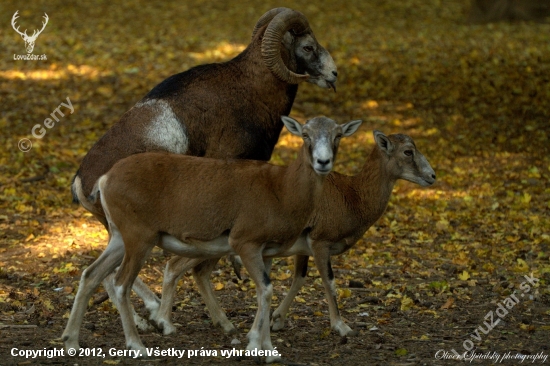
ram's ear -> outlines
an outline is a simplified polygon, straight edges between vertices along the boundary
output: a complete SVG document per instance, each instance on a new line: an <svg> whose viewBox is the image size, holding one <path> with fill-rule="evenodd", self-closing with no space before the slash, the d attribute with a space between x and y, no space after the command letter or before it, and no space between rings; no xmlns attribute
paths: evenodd
<svg viewBox="0 0 550 366"><path fill-rule="evenodd" d="M381 132L377 130L376 129L373 133L375 141L379 148L387 154L389 155L393 151L394 147L393 143L390 140L386 135Z"/></svg>
<svg viewBox="0 0 550 366"><path fill-rule="evenodd" d="M285 47L285 48L290 49L292 48L292 44L294 43L294 37L289 30L284 34L282 42Z"/></svg>
<svg viewBox="0 0 550 366"><path fill-rule="evenodd" d="M293 134L301 137L302 135L302 125L297 121L291 118L286 116L282 116L281 118L284 125L285 125L289 132Z"/></svg>
<svg viewBox="0 0 550 366"><path fill-rule="evenodd" d="M356 132L358 128L359 128L363 121L361 120L353 120L355 121L351 121L342 125L343 135L344 136L349 136Z"/></svg>

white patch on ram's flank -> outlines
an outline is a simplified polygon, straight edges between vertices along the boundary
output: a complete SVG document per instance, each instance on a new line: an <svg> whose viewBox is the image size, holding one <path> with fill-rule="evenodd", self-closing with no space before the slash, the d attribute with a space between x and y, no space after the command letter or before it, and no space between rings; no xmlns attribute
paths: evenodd
<svg viewBox="0 0 550 366"><path fill-rule="evenodd" d="M154 116L148 125L146 131L146 139L154 146L173 153L184 154L187 152L189 143L186 132L184 127L175 114L170 106L166 101L159 99L153 99L137 103L134 108L149 108L154 114Z"/></svg>
<svg viewBox="0 0 550 366"><path fill-rule="evenodd" d="M149 107L150 107L156 104L157 103L157 99L148 99L148 100L141 102L141 101L135 104L134 107L134 108Z"/></svg>

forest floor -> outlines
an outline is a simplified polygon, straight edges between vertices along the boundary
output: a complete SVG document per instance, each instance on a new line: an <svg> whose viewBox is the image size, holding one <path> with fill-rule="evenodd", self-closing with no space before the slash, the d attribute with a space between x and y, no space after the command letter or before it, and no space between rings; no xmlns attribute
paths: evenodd
<svg viewBox="0 0 550 366"><path fill-rule="evenodd" d="M0 37L6 51L0 59L0 144L4 147L0 153L0 365L49 364L108 364L133 365L180 364L183 360L170 356L141 360L109 355L110 350L126 348L118 313L100 287L85 316L80 338L82 346L103 356L27 358L13 355L21 350L62 349L61 336L78 287L80 274L104 250L108 234L83 208L71 203L70 182L85 154L119 117L164 78L199 64L228 60L246 47L256 20L266 11L276 6L288 6L305 13L319 42L329 50L338 65L337 93L301 84L291 115L301 121L322 114L341 122L360 118L365 121L359 133L342 143L336 171L355 175L373 146L372 130L411 135L436 172L439 181L427 189L400 180L384 215L349 252L333 259L342 315L359 334L345 339L330 331L328 310L318 273L311 262L307 284L294 301L286 329L272 333L272 341L288 365L452 365L464 362L451 358L474 346L473 365L550 363L550 290L550 25L534 23L467 25L466 0L347 1L344 7L340 1L249 1L83 2L72 5L59 1L21 3L9 0L2 5ZM223 259L211 279L222 306L239 331L236 336L227 336L212 323L190 275L180 281L173 312L178 334L166 337L155 331L140 334L146 347L199 351L185 362L192 364L256 364L253 358L222 358L220 350L243 349L256 309L255 290L246 276L239 281ZM22 29L38 26L45 11L50 20L35 44L34 55L46 55L47 60L13 60L11 55L26 54L22 39L7 25L17 9ZM276 260L272 273L274 288L273 307L278 305L291 284L292 259ZM155 251L140 276L160 295L163 266L167 259L162 251ZM276 164L288 164L293 158L300 142L284 132L271 160ZM30 134L63 102L72 105L41 140ZM146 316L141 300L133 299L137 310Z"/></svg>

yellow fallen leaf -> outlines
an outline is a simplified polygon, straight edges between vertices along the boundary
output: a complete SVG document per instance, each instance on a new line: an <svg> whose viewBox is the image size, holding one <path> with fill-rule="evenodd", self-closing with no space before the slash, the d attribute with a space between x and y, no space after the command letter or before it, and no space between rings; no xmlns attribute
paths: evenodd
<svg viewBox="0 0 550 366"><path fill-rule="evenodd" d="M408 351L406 349L402 348L395 350L395 354L398 356L404 356L408 354Z"/></svg>
<svg viewBox="0 0 550 366"><path fill-rule="evenodd" d="M44 307L50 311L54 310L54 307L49 299L47 299L42 302L42 303Z"/></svg>
<svg viewBox="0 0 550 366"><path fill-rule="evenodd" d="M413 299L412 299L407 296L405 294L401 300L401 305L400 307L401 311L405 311L409 310L413 307L414 303Z"/></svg>
<svg viewBox="0 0 550 366"><path fill-rule="evenodd" d="M274 277L278 280L285 280L291 277L292 274L289 272L280 272Z"/></svg>
<svg viewBox="0 0 550 366"><path fill-rule="evenodd" d="M447 230L449 226L449 222L445 219L442 219L436 223L436 229L439 231L445 231Z"/></svg>
<svg viewBox="0 0 550 366"><path fill-rule="evenodd" d="M520 258L517 258L517 264L515 268L516 271L520 272L527 271L529 270L529 266L526 262L526 261Z"/></svg>
<svg viewBox="0 0 550 366"><path fill-rule="evenodd" d="M326 328L320 336L320 339L323 339L330 335L331 331L330 327L329 329L328 327L327 330Z"/></svg>
<svg viewBox="0 0 550 366"><path fill-rule="evenodd" d="M345 288L343 289L338 289L339 299L345 298L349 298L350 297L352 293L350 289L349 288Z"/></svg>
<svg viewBox="0 0 550 366"><path fill-rule="evenodd" d="M470 277L469 273L465 270L461 273L463 274L459 274L458 277L460 280L467 281Z"/></svg>
<svg viewBox="0 0 550 366"><path fill-rule="evenodd" d="M219 282L214 285L214 289L217 291L221 290L225 287L223 283Z"/></svg>
<svg viewBox="0 0 550 366"><path fill-rule="evenodd" d="M379 106L377 101L373 100L367 100L361 104L361 107L365 109L375 109Z"/></svg>

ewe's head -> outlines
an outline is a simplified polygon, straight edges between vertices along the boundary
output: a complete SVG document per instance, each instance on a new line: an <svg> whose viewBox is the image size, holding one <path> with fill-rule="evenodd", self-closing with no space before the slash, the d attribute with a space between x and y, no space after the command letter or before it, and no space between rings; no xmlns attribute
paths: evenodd
<svg viewBox="0 0 550 366"><path fill-rule="evenodd" d="M373 133L377 146L388 159L387 168L393 179L404 179L423 186L430 186L435 182L436 176L434 171L427 160L420 151L418 151L414 142L409 136L401 134L395 134L387 136L381 132L375 130Z"/></svg>
<svg viewBox="0 0 550 366"><path fill-rule="evenodd" d="M362 122L361 120L356 120L340 125L333 120L326 117L316 117L310 120L303 126L298 122L292 118L283 116L282 120L287 129L293 134L302 137L308 156L309 162L317 174L324 175L328 174L332 170L341 138L352 135L358 129Z"/></svg>
<svg viewBox="0 0 550 366"><path fill-rule="evenodd" d="M317 42L306 18L302 13L286 8L276 8L265 13L258 21L253 32L252 38L254 39L258 31L267 25L262 41L262 54L265 64L279 79L291 84L297 84L302 81L310 82L324 88L335 88L337 73L336 66L330 54ZM285 47L290 55L292 64L296 67L297 73L290 70L281 57L281 47Z"/></svg>

